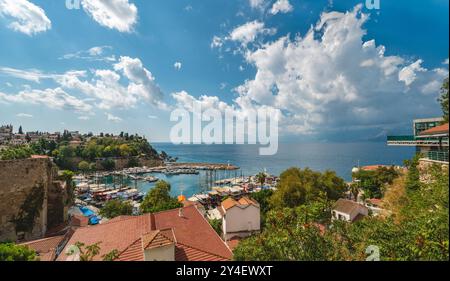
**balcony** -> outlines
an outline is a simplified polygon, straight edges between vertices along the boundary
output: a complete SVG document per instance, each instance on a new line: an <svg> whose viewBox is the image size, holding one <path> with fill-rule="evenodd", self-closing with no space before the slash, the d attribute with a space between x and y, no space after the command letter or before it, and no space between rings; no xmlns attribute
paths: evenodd
<svg viewBox="0 0 450 281"><path fill-rule="evenodd" d="M444 138L440 140L439 138L416 138L413 136L388 136L387 139L387 144L391 146L426 146L435 147L444 146L448 146L449 144L448 138Z"/></svg>
<svg viewBox="0 0 450 281"><path fill-rule="evenodd" d="M387 143L388 145L397 146L415 146L417 145L416 140L414 136L410 135L411 136L387 136Z"/></svg>
<svg viewBox="0 0 450 281"><path fill-rule="evenodd" d="M449 162L449 152L447 151L430 151L426 153L426 158L431 160L443 162Z"/></svg>

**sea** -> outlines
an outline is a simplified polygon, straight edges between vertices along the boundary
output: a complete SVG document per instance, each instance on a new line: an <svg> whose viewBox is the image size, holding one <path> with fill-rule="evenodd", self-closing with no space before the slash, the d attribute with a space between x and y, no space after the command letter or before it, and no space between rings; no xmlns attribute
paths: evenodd
<svg viewBox="0 0 450 281"><path fill-rule="evenodd" d="M277 154L270 156L259 156L259 145L175 145L171 143L151 143L158 152L164 151L172 157L178 157L178 162L227 163L241 167L236 171L225 171L214 173L214 180L242 176L254 175L262 171L276 175L291 167L308 168L318 171L332 170L345 180L350 182L352 168L359 165L403 165L404 159L411 159L415 152L415 147L401 147L389 146L381 142L366 142L362 143L280 143ZM152 174L160 179L168 181L171 185L171 192L173 196L183 195L189 197L195 194L205 192L211 188L211 176L202 170L199 175L177 175L167 176L163 174ZM133 185L141 191L146 192L154 187L154 183L130 181L126 184Z"/></svg>

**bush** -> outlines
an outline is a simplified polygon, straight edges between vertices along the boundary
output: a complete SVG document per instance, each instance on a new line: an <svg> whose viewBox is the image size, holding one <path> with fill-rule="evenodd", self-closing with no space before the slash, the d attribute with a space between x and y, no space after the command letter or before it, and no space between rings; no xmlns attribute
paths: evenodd
<svg viewBox="0 0 450 281"><path fill-rule="evenodd" d="M0 261L34 261L38 260L37 256L35 251L25 246L17 245L13 243L0 243Z"/></svg>
<svg viewBox="0 0 450 281"><path fill-rule="evenodd" d="M215 230L220 237L222 234L222 220L220 219L213 219L209 220L209 223L214 230Z"/></svg>
<svg viewBox="0 0 450 281"><path fill-rule="evenodd" d="M270 204L272 208L295 207L316 199L324 191L328 199L337 200L335 199L341 198L347 187L345 181L337 176L335 172L327 171L323 173L313 171L308 168L303 170L298 168L290 168L282 173L280 176L280 181L278 184L276 192L270 197Z"/></svg>
<svg viewBox="0 0 450 281"><path fill-rule="evenodd" d="M115 161L110 159L109 159L102 161L101 164L104 170L110 171L115 169Z"/></svg>
<svg viewBox="0 0 450 281"><path fill-rule="evenodd" d="M132 215L133 211L133 207L130 202L122 202L118 200L109 200L105 205L100 211L100 215L111 219L118 216L125 215Z"/></svg>
<svg viewBox="0 0 450 281"><path fill-rule="evenodd" d="M170 196L170 191L171 187L170 184L161 180L156 183L155 187L148 192L143 201L140 207L143 213L151 213L174 209L182 207L182 203L179 203L177 199Z"/></svg>

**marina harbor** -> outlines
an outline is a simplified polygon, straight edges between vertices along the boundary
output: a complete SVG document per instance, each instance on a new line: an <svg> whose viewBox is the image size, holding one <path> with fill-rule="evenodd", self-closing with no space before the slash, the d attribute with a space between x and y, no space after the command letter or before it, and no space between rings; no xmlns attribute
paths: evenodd
<svg viewBox="0 0 450 281"><path fill-rule="evenodd" d="M159 180L158 176L163 175L170 177L176 177L182 175L191 175L199 177L203 176L207 182L204 192L193 194L188 197L182 192L176 195L179 202L186 204L199 204L204 208L206 212L211 211L211 215L225 198L230 197L238 199L253 192L258 192L264 189L276 189L276 185L278 181L278 177L267 174L263 186L258 181L257 176L246 176L242 175L229 178L222 178L227 175L226 171L237 173L239 168L235 166L227 164L185 163L179 163L170 165L158 167L139 167L127 168L120 171L98 172L91 174L81 174L74 176L76 198L76 204L70 211L72 215L80 212L85 216L89 218L89 223L94 225L107 221L98 214L100 209L110 200L117 200L130 202L133 207L133 214L139 214L139 209L140 205L146 193L139 187L143 184L155 183Z"/></svg>

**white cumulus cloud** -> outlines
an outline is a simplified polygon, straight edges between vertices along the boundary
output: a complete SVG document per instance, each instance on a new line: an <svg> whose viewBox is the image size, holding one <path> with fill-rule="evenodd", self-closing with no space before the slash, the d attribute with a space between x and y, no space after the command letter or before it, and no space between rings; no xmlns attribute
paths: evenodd
<svg viewBox="0 0 450 281"><path fill-rule="evenodd" d="M274 15L280 13L288 13L292 11L293 11L293 7L289 2L289 0L277 0L273 5L270 11L270 13Z"/></svg>
<svg viewBox="0 0 450 281"><path fill-rule="evenodd" d="M417 76L417 72L424 72L428 71L420 66L424 62L420 59L415 62L403 68L399 73L399 81L401 81L405 82L405 85L408 86L410 85L416 80Z"/></svg>
<svg viewBox="0 0 450 281"><path fill-rule="evenodd" d="M137 22L138 18L138 11L136 6L132 3L127 0L82 0L82 6L85 11L97 22L101 25L108 28L117 30L121 32L132 32L134 27Z"/></svg>
<svg viewBox="0 0 450 281"><path fill-rule="evenodd" d="M73 111L79 113L90 113L92 109L91 105L80 99L65 92L63 89L59 88L52 89L48 88L49 89L39 90L35 89L27 90L22 91L16 94L7 94L0 92L0 101L8 103L12 103L33 104L48 107L52 109Z"/></svg>
<svg viewBox="0 0 450 281"><path fill-rule="evenodd" d="M230 107L243 112L251 108L268 107L282 112L280 123L281 133L317 136L322 135L344 137L343 131L365 136L368 129L372 135L401 128L415 118L432 116L441 114L439 105L436 101L439 94L439 86L448 74L448 69L438 68L429 70L422 67L422 60L411 62L399 55L385 55L387 49L382 45L377 45L375 40L364 40L367 32L363 27L369 16L361 12L362 6L358 5L351 12L323 12L319 20L304 36L284 36L270 42L245 48L243 54L245 61L256 69L256 75L234 89L239 96L230 104L224 104L215 97L202 96L198 99L183 92L175 94L175 98L180 105L193 99L218 107ZM261 30L261 24L254 23L258 28L243 28L235 34L234 38L243 42L251 42L257 32L244 32L244 30Z"/></svg>
<svg viewBox="0 0 450 281"><path fill-rule="evenodd" d="M57 85L57 89L47 89L46 92L52 90L62 94L61 91L71 93L75 95L84 95L85 99L80 101L92 108L92 106L107 110L114 108L123 109L128 109L133 108L140 104L150 104L160 109L164 110L168 109L168 105L163 102L163 94L150 71L144 67L140 59L136 58L132 58L124 56L119 58L118 62L109 69L71 70L61 74L49 73L34 69L28 70L24 70L6 67L0 67L0 74L34 82L39 85L26 86L26 91L37 91L36 93L42 92L42 90L32 88L39 86L40 81L47 80L54 81ZM19 102L23 99L18 99L18 96L2 94L0 100L11 102Z"/></svg>
<svg viewBox="0 0 450 281"><path fill-rule="evenodd" d="M40 7L27 0L0 0L0 17L6 18L9 22L8 27L14 30L31 36L37 33L43 32L51 29L51 22L46 15L45 11Z"/></svg>
<svg viewBox="0 0 450 281"><path fill-rule="evenodd" d="M273 28L265 28L264 23L256 20L255 21L249 22L237 27L233 30L231 32L228 39L233 41L237 41L245 45L254 41L255 41L258 36L262 34L274 34L277 30Z"/></svg>
<svg viewBox="0 0 450 281"><path fill-rule="evenodd" d="M249 4L251 8L262 8L264 6L265 2L265 0L249 0Z"/></svg>

